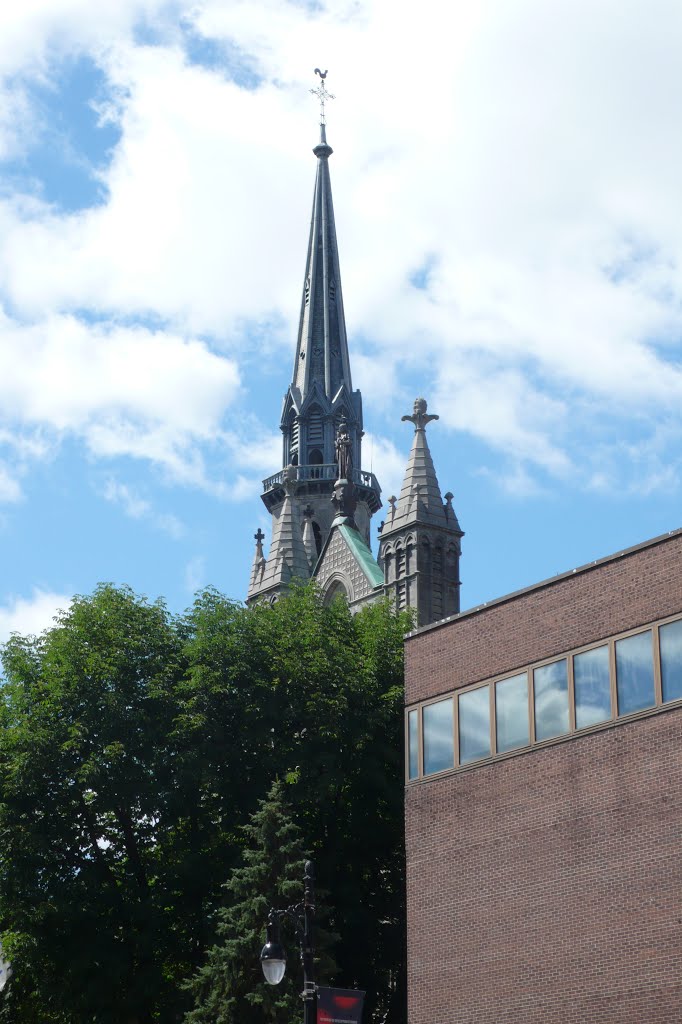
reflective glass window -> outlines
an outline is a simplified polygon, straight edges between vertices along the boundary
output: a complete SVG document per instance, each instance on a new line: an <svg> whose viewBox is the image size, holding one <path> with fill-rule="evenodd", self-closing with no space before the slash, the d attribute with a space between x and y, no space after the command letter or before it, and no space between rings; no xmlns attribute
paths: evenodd
<svg viewBox="0 0 682 1024"><path fill-rule="evenodd" d="M422 711L424 772L425 776L454 766L454 753L453 698L448 699L424 706Z"/></svg>
<svg viewBox="0 0 682 1024"><path fill-rule="evenodd" d="M460 763L464 764L491 755L490 730L490 699L489 686L487 685L459 695L459 725Z"/></svg>
<svg viewBox="0 0 682 1024"><path fill-rule="evenodd" d="M496 684L495 698L496 702L496 728L498 752L503 752L529 744L528 682L527 672L501 681Z"/></svg>
<svg viewBox="0 0 682 1024"><path fill-rule="evenodd" d="M618 708L618 713L622 715L653 706L655 702L652 645L652 631L648 631L616 641L616 665Z"/></svg>
<svg viewBox="0 0 682 1024"><path fill-rule="evenodd" d="M566 658L534 670L535 732L538 741L550 738L568 732L569 728L568 693L567 665Z"/></svg>
<svg viewBox="0 0 682 1024"><path fill-rule="evenodd" d="M410 779L418 777L418 713L416 709L408 712L408 770Z"/></svg>
<svg viewBox="0 0 682 1024"><path fill-rule="evenodd" d="M611 700L608 644L575 656L573 660L576 725L578 729L608 720L611 716Z"/></svg>
<svg viewBox="0 0 682 1024"><path fill-rule="evenodd" d="M659 633L661 660L662 692L663 700L668 701L682 698L682 621L676 621L660 627Z"/></svg>

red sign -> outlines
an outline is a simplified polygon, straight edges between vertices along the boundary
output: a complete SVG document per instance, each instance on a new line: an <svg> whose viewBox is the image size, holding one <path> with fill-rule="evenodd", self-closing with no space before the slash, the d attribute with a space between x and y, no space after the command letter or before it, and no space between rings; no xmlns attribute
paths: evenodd
<svg viewBox="0 0 682 1024"><path fill-rule="evenodd" d="M317 994L317 1024L361 1024L364 995L364 991L318 987Z"/></svg>

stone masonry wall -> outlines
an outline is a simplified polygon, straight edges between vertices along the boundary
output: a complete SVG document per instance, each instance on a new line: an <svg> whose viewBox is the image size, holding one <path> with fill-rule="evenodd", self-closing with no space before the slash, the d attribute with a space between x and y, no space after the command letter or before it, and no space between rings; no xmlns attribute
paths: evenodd
<svg viewBox="0 0 682 1024"><path fill-rule="evenodd" d="M507 760L407 787L408 988L410 1024L670 1024L682 1020L682 709L677 709Z"/></svg>

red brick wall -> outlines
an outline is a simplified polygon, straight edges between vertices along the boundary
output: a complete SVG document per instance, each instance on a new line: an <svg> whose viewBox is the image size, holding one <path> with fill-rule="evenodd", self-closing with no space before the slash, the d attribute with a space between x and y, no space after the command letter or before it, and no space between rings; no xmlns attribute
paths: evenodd
<svg viewBox="0 0 682 1024"><path fill-rule="evenodd" d="M682 532L661 541L636 549L508 598L412 636L406 641L406 702L410 704L572 649L666 616L682 611Z"/></svg>
<svg viewBox="0 0 682 1024"><path fill-rule="evenodd" d="M406 790L409 1024L674 1024L682 1021L682 707L672 709L490 764L409 785ZM408 704L682 611L682 535L663 540L407 639L406 679Z"/></svg>
<svg viewBox="0 0 682 1024"><path fill-rule="evenodd" d="M408 978L409 1024L653 1024L682 1022L682 709L677 709L493 764L407 787Z"/></svg>

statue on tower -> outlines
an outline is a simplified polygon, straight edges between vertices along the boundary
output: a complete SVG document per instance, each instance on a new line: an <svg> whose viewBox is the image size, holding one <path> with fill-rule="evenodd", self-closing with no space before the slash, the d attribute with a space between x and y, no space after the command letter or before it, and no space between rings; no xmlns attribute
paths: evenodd
<svg viewBox="0 0 682 1024"><path fill-rule="evenodd" d="M337 459L338 471L337 479L342 480L350 480L352 475L352 441L348 431L348 426L344 418L340 423L335 445L335 450Z"/></svg>

